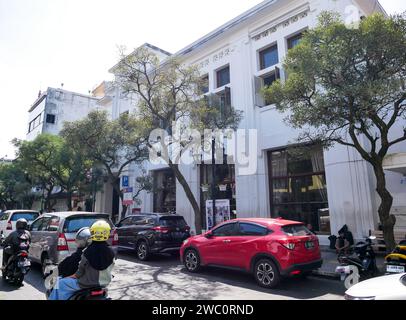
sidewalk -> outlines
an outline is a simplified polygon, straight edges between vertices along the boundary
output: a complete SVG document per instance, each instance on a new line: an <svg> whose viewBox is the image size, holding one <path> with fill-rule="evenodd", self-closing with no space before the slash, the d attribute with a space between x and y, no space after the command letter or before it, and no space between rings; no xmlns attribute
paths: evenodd
<svg viewBox="0 0 406 320"><path fill-rule="evenodd" d="M323 261L323 265L320 269L313 271L314 275L326 277L331 278L335 278L339 279L340 278L339 274L335 274L335 270L338 265L337 256L336 252L328 247L322 245L321 249L321 253ZM377 254L376 261L378 269L382 271L384 267L384 255L380 254Z"/></svg>

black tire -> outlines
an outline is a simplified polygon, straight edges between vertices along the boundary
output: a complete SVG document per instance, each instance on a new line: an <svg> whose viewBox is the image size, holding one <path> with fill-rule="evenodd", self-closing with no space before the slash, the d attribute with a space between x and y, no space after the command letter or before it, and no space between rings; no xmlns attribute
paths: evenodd
<svg viewBox="0 0 406 320"><path fill-rule="evenodd" d="M254 269L254 277L256 281L260 286L265 288L272 289L278 286L281 280L281 276L278 268L272 260L267 258L263 258L256 262Z"/></svg>
<svg viewBox="0 0 406 320"><path fill-rule="evenodd" d="M21 287L23 284L24 279L24 275L22 275L18 277L15 281L15 285L19 287Z"/></svg>
<svg viewBox="0 0 406 320"><path fill-rule="evenodd" d="M199 254L197 250L190 248L192 249L187 249L184 253L183 259L185 268L188 272L195 273L199 272L201 268L201 262Z"/></svg>
<svg viewBox="0 0 406 320"><path fill-rule="evenodd" d="M141 261L147 261L150 257L150 252L149 247L146 241L145 240L141 240L137 242L136 249L136 254L137 258Z"/></svg>

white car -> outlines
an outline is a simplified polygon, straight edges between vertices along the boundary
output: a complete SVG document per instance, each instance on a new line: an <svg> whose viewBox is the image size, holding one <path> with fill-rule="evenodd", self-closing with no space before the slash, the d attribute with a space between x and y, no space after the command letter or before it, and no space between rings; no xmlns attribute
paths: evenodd
<svg viewBox="0 0 406 320"><path fill-rule="evenodd" d="M27 220L29 224L39 217L40 213L38 211L30 210L7 210L9 211L4 211L2 215L0 217L0 234L4 234L6 238L11 232L16 230L16 224L17 220L23 218Z"/></svg>
<svg viewBox="0 0 406 320"><path fill-rule="evenodd" d="M345 292L345 300L406 300L406 273L402 274L397 274L384 276L370 279L359 283L353 286Z"/></svg>

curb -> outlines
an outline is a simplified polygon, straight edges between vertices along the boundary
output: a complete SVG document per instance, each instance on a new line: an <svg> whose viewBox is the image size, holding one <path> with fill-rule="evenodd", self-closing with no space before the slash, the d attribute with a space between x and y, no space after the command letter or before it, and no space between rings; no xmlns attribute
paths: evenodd
<svg viewBox="0 0 406 320"><path fill-rule="evenodd" d="M316 276L330 279L334 279L338 280L340 279L340 275L334 272L325 271L321 270L314 270L312 273L313 276Z"/></svg>

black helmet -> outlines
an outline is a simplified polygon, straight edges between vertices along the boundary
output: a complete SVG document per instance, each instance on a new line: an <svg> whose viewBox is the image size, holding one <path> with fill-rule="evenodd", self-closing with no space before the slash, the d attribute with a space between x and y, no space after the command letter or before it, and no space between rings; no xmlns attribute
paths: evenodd
<svg viewBox="0 0 406 320"><path fill-rule="evenodd" d="M17 230L22 229L26 230L28 226L28 223L26 219L22 218L20 219L18 219L16 223L16 228Z"/></svg>

